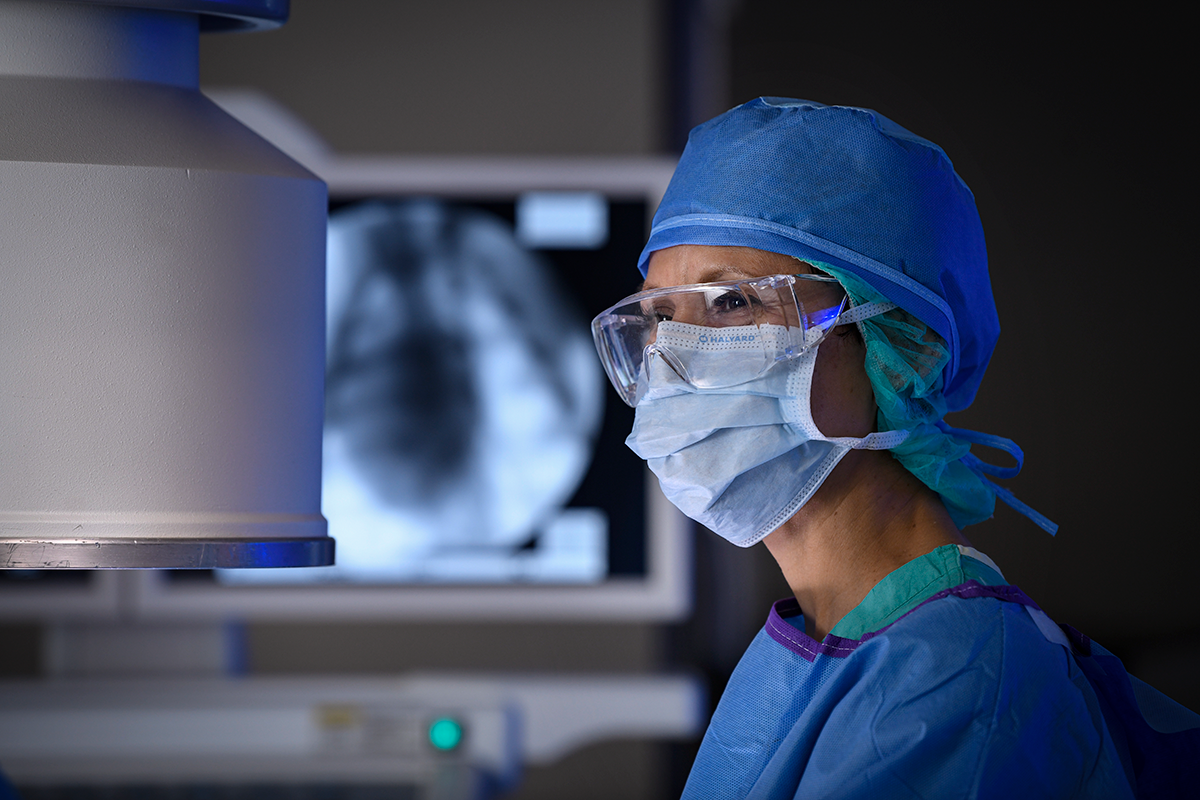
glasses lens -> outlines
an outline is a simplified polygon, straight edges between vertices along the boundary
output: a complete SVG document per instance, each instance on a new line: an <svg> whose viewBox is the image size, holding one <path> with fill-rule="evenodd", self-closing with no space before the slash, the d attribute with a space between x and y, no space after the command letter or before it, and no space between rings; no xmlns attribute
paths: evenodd
<svg viewBox="0 0 1200 800"><path fill-rule="evenodd" d="M636 296L622 304L615 306L594 319L592 325L593 336L605 370L613 384L627 404L635 406L638 381L642 371L644 354L647 346L653 342L657 322L653 314L647 314L642 302L636 301Z"/></svg>
<svg viewBox="0 0 1200 800"><path fill-rule="evenodd" d="M800 326L807 328L822 328L827 330L829 325L847 306L847 296L844 288L836 281L822 276L808 275L797 275L792 285L800 318Z"/></svg>

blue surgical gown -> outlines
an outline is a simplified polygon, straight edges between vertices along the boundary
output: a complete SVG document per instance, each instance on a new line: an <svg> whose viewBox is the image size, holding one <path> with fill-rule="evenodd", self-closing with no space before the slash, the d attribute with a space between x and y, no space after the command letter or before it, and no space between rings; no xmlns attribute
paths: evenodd
<svg viewBox="0 0 1200 800"><path fill-rule="evenodd" d="M736 668L705 735L684 792L684 800L816 798L1094 798L1173 797L1200 786L1197 766L1183 776L1183 761L1200 761L1200 717L1127 675L1116 659L1072 630L1058 628L1020 590L1006 584L992 562L973 549L949 545L922 556L888 575L821 643L807 636L796 600L780 601Z"/></svg>

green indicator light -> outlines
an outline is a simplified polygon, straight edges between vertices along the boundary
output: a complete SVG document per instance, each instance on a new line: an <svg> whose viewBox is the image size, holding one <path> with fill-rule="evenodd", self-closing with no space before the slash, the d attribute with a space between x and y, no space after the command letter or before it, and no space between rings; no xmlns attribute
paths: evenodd
<svg viewBox="0 0 1200 800"><path fill-rule="evenodd" d="M461 743L463 736L463 727L457 720L447 717L435 719L429 726L429 739L431 744L435 749L443 751L453 750Z"/></svg>

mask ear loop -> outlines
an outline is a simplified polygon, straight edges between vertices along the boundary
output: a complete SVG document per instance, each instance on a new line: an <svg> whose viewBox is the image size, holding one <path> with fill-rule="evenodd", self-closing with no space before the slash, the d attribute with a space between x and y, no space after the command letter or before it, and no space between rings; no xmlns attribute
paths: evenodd
<svg viewBox="0 0 1200 800"><path fill-rule="evenodd" d="M863 320L883 314L899 307L896 303L888 301L875 301L855 306L847 310L838 316L833 326L848 324L857 324Z"/></svg>
<svg viewBox="0 0 1200 800"><path fill-rule="evenodd" d="M813 439L825 441L852 449L885 450L893 449L904 442L911 433L907 430L899 430L872 432L863 437L827 437L818 430L809 413L798 422L804 431ZM862 320L880 315L898 307L895 303L888 301L876 301L849 308L819 329L821 337L837 326L845 324L857 324Z"/></svg>
<svg viewBox="0 0 1200 800"><path fill-rule="evenodd" d="M883 450L893 449L905 441L910 435L909 430L895 430L870 433L863 437L827 437L817 427L812 417L810 408L805 407L802 413L795 413L793 423L797 425L812 439L826 442L852 449ZM813 342L806 345L806 349L819 342L832 328L845 324L857 324L860 320L876 316L898 307L895 303L888 301L879 301L864 304L847 309L833 319L816 328L807 329L805 333L807 340L811 331L817 331ZM792 391L793 396L809 395L811 391L812 369L811 364L807 371L796 376L802 383Z"/></svg>
<svg viewBox="0 0 1200 800"><path fill-rule="evenodd" d="M1016 467L1002 467L985 462L970 452L961 459L962 463L982 480L995 494L1000 499L1012 508L1022 514L1051 535L1055 535L1059 526L1015 497L1011 491L989 479L989 475L1001 478L1013 478L1019 473L1023 465L1023 451L1012 441L1003 437L962 429L953 428L940 419L936 424L943 432L971 443L1007 452L1016 462Z"/></svg>
<svg viewBox="0 0 1200 800"><path fill-rule="evenodd" d="M832 329L841 325L850 324L858 325L862 320L880 315L898 307L895 303L884 301L878 301L848 308L832 318L806 328L804 332L804 350L819 343ZM843 303L849 302L848 297Z"/></svg>

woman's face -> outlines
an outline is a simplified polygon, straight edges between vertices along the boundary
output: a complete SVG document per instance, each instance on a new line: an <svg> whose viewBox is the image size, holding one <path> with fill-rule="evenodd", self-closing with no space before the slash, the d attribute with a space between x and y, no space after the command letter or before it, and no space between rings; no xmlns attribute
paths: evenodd
<svg viewBox="0 0 1200 800"><path fill-rule="evenodd" d="M865 347L851 324L837 327L820 345L815 368L811 404L814 422L824 435L862 437L875 429L876 407L873 394L865 369ZM654 252L650 257L644 289L762 277L771 275L818 273L812 266L789 256L743 247L679 245Z"/></svg>

